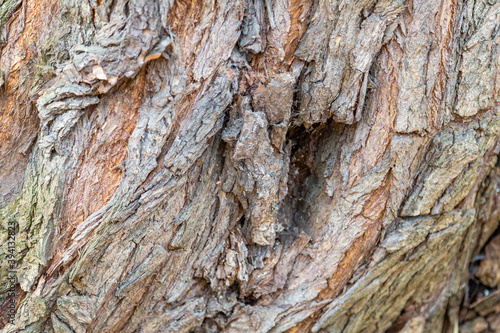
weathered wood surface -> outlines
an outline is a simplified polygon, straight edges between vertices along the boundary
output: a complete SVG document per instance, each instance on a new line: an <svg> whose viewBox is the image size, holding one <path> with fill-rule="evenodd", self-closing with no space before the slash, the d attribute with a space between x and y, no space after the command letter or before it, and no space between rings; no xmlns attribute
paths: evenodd
<svg viewBox="0 0 500 333"><path fill-rule="evenodd" d="M7 324L1 332L457 332L459 312L469 278L468 265L497 228L500 180L496 164L500 131L500 2L493 0L357 0L223 0L219 1L159 0L2 0L1 5L0 189L1 249L0 292L7 296L8 222L16 223L17 309L14 324Z"/></svg>

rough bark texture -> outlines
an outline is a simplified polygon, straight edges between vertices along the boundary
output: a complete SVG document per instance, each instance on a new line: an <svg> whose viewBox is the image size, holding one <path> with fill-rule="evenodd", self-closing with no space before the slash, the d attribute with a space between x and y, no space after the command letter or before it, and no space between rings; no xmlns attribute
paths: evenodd
<svg viewBox="0 0 500 333"><path fill-rule="evenodd" d="M470 262L475 258L481 287L496 288L500 279L498 263L491 254L500 253L499 239L482 249L497 227L500 195L500 167L496 166L500 134L500 3L496 0L205 0L1 0L0 5L1 42L0 185L1 252L0 285L3 332L437 332L456 332L461 321L463 329L494 330L500 319L491 318L499 293L475 301L469 297ZM13 237L15 241L15 319L9 323L5 314L12 299L9 264Z"/></svg>

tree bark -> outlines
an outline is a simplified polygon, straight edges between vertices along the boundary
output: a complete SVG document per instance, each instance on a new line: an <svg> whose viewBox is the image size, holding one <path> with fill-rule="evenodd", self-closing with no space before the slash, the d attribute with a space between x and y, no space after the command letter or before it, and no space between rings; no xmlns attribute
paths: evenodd
<svg viewBox="0 0 500 333"><path fill-rule="evenodd" d="M0 176L1 261L0 280L2 332L456 332L460 323L473 317L460 315L469 303L469 265L497 229L500 182L497 158L500 148L500 2L493 0L347 0L219 0L3 0L0 4L1 47ZM481 277L494 269L491 262L481 262ZM497 282L492 274L485 278L494 290ZM484 253L499 251L489 244Z"/></svg>

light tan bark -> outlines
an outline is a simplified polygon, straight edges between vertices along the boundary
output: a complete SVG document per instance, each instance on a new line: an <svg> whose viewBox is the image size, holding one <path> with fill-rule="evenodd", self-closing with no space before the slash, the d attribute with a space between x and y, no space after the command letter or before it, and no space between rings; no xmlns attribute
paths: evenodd
<svg viewBox="0 0 500 333"><path fill-rule="evenodd" d="M2 79L0 122L0 212L2 240L0 290L7 297L9 286L9 225L16 225L16 319L1 332L440 332L455 332L469 274L469 263L498 227L498 161L500 125L500 4L496 1L401 0L359 1L233 0L211 1L159 0L9 0L1 2L2 44L0 64ZM1 309L6 313L11 298L6 297Z"/></svg>

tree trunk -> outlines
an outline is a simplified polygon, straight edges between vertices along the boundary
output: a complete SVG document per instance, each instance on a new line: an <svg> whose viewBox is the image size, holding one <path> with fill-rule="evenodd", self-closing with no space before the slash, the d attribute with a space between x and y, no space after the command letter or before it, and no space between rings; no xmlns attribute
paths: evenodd
<svg viewBox="0 0 500 333"><path fill-rule="evenodd" d="M0 279L2 332L456 332L460 322L464 331L479 323L492 332L500 310L481 311L499 304L497 292L485 300L471 295L469 265L497 229L500 194L500 168L496 163L500 147L500 4L497 0L456 1L440 0L219 0L1 0L0 217L1 223ZM500 254L494 242L483 251L490 261L480 261L482 296L495 289L500 279L492 254Z"/></svg>

